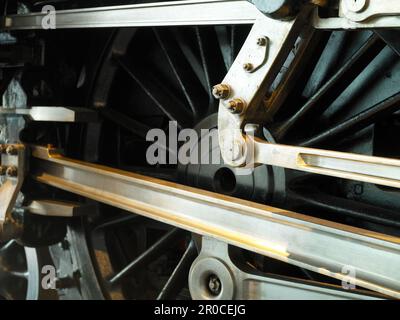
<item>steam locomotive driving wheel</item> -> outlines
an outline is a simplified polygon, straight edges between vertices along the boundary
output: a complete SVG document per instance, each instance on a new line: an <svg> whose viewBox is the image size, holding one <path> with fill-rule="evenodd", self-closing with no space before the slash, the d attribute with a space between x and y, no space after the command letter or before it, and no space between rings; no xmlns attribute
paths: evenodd
<svg viewBox="0 0 400 320"><path fill-rule="evenodd" d="M9 14L4 30L1 46L11 51L31 48L30 55L4 63L4 96L10 97L11 83L19 99L2 99L8 103L1 108L4 117L23 116L27 123L18 130L17 142L2 141L2 145L29 148L28 163L21 190L24 199L17 209L24 210L23 219L14 211L6 213L6 221L30 231L14 232L16 239L0 248L0 253L16 241L31 247L43 247L50 252L56 272L58 299L375 299L400 296L397 268L400 261L398 170L399 147L389 139L400 130L398 118L400 98L396 84L400 80L399 47L393 39L396 31L380 23L358 21L357 31L349 31L345 21L357 18L345 6L346 1L303 1L300 6L291 1L271 1L271 6L255 1L216 1L143 2L124 6L87 8L72 1L48 2L57 12L57 30L43 30L33 23L46 13L36 13L39 4L31 2L17 8L19 14ZM18 292L0 294L4 298L21 298L26 285L22 283ZM19 181L20 175L4 174L6 180ZM17 155L5 150L3 162ZM26 106L14 106L14 102L26 99ZM339 8L348 15L337 17ZM190 21L184 18L189 11L193 13ZM44 215L40 221L28 217ZM20 270L12 265L14 277ZM181 15L168 15L181 10Z"/></svg>

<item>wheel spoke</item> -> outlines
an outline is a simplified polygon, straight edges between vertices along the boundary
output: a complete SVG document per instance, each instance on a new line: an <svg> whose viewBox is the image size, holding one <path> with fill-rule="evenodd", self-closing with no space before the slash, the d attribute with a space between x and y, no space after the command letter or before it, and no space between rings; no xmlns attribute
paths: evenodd
<svg viewBox="0 0 400 320"><path fill-rule="evenodd" d="M207 92L207 95L210 89L209 87L208 87L203 68L199 60L196 56L193 50L192 46L188 45L185 40L184 36L181 34L180 29L175 29L174 34L178 41L178 44L190 66L193 70L201 84L206 94Z"/></svg>
<svg viewBox="0 0 400 320"><path fill-rule="evenodd" d="M345 121L317 135L294 144L305 147L317 146L328 141L337 140L347 135L347 134L356 132L374 123L382 117L393 113L400 109L400 92L399 92L374 106L357 114Z"/></svg>
<svg viewBox="0 0 400 320"><path fill-rule="evenodd" d="M210 113L217 107L214 102L215 100L212 94L212 86L220 82L224 77L226 72L224 69L224 62L222 57L219 53L219 46L218 41L215 36L215 30L205 27L196 27L196 34L199 47L200 51L201 58L206 80L210 102L208 112Z"/></svg>
<svg viewBox="0 0 400 320"><path fill-rule="evenodd" d="M225 64L226 70L230 70L229 69L233 62L233 56L232 47L230 41L230 35L229 31L228 26L216 26L215 28L219 45L221 53L223 57Z"/></svg>
<svg viewBox="0 0 400 320"><path fill-rule="evenodd" d="M164 300L176 298L180 291L187 285L187 281L190 268L193 262L197 255L197 250L194 241L191 241L188 246L188 247L182 257L177 266L168 280L156 300Z"/></svg>
<svg viewBox="0 0 400 320"><path fill-rule="evenodd" d="M399 40L400 34L400 30L394 29L396 30L377 30L375 31L386 43L390 48L399 55L400 55L400 44Z"/></svg>
<svg viewBox="0 0 400 320"><path fill-rule="evenodd" d="M103 116L112 122L125 129L131 132L135 135L141 138L145 139L147 133L152 128L144 124L121 113L113 109L107 108L101 108L100 111Z"/></svg>
<svg viewBox="0 0 400 320"><path fill-rule="evenodd" d="M298 110L295 114L282 124L273 130L273 135L278 141L282 141L290 130L300 122L307 118L310 118L311 113L318 112L318 114L322 114L339 95L344 89L348 87L352 82L369 64L381 51L384 47L384 45L377 35L372 35L366 42L329 80L326 84L319 89L308 101L305 105Z"/></svg>
<svg viewBox="0 0 400 320"><path fill-rule="evenodd" d="M307 187L305 190L297 190L289 192L288 199L291 203L297 203L298 205L305 204L313 207L321 212L338 214L341 217L348 217L353 218L359 221L367 221L396 228L400 227L400 216L397 212L378 207L368 204L338 197L327 194Z"/></svg>
<svg viewBox="0 0 400 320"><path fill-rule="evenodd" d="M204 95L201 89L201 83L193 72L189 64L179 46L175 38L171 36L170 32L168 30L154 29L155 35L164 55L167 59L170 67L178 82L181 89L184 94L193 114L195 120L197 119L202 112L202 106L204 109L205 103L201 100Z"/></svg>
<svg viewBox="0 0 400 320"><path fill-rule="evenodd" d="M113 218L107 221L103 222L95 227L93 231L96 231L101 229L110 228L115 228L121 225L125 225L130 222L135 221L142 218L141 216L129 215L124 215L124 216L116 218Z"/></svg>
<svg viewBox="0 0 400 320"><path fill-rule="evenodd" d="M18 245L16 241L15 240L11 240L9 241L2 246L0 248L0 252L5 251L16 245Z"/></svg>
<svg viewBox="0 0 400 320"><path fill-rule="evenodd" d="M143 253L133 261L130 263L123 269L112 277L109 281L110 285L115 285L127 276L132 273L139 268L147 264L152 261L156 258L169 246L180 236L182 235L182 230L174 228L174 229L165 234L164 236L155 243Z"/></svg>
<svg viewBox="0 0 400 320"><path fill-rule="evenodd" d="M177 121L179 128L183 128L190 127L193 120L183 103L167 91L157 79L156 77L152 76L149 70L144 70L143 66L132 66L125 58L115 57L115 58L119 64L127 73L140 87L144 92L156 105L171 121Z"/></svg>
<svg viewBox="0 0 400 320"><path fill-rule="evenodd" d="M343 53L342 49L345 43L348 33L341 31L334 31L330 36L326 45L311 75L303 92L303 96L309 98L313 95L322 87L324 82L328 79L329 75L332 74L332 70L337 64L337 62Z"/></svg>

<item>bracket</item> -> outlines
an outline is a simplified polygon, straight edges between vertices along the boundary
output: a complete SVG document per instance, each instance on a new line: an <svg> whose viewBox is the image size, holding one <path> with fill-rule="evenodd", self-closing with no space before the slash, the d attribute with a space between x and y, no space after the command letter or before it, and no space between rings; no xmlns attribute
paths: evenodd
<svg viewBox="0 0 400 320"><path fill-rule="evenodd" d="M292 300L323 300L327 299L344 300L353 300L357 299L366 300L373 300L382 299L381 295L372 295L360 290L346 290L337 286L269 274L264 274L256 270L249 271L244 271L244 268L239 268L232 260L229 251L229 244L209 237L202 237L201 250L199 255L193 263L189 273L189 288L192 298L196 300L229 300L234 299L238 300L249 299L275 300L279 299Z"/></svg>

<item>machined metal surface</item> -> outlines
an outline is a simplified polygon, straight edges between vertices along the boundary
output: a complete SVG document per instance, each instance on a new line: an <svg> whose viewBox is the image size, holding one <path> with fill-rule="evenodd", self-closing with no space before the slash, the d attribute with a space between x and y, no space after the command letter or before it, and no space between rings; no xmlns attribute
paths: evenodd
<svg viewBox="0 0 400 320"><path fill-rule="evenodd" d="M209 236L246 249L338 279L344 279L343 268L352 268L356 274L355 284L396 298L400 296L400 280L398 270L400 263L400 240L396 237L389 236L313 218L287 211L211 193L179 185L118 170L68 159L47 148L35 147L32 151L33 156L38 159L33 163L33 177L38 181L65 190L135 213L203 235Z"/></svg>
<svg viewBox="0 0 400 320"><path fill-rule="evenodd" d="M302 148L266 143L250 136L246 138L242 133L242 129L245 123L255 118L259 121L263 112L260 100L276 74L294 43L299 31L299 27L303 28L305 24L299 15L299 21L269 21L268 18L259 20L254 26L236 60L223 81L224 85L229 85L232 93L230 99L221 99L218 116L219 138L222 155L225 161L232 166L247 166L257 164L265 164L331 176L373 183L393 187L400 187L400 160L388 159L307 148ZM253 61L255 53L254 46L255 39L260 39L260 33L267 29L269 33L267 37L273 37L269 46L269 55L265 64L255 74L249 74L239 68L243 61ZM245 107L238 113L231 113L230 103L236 99L241 99ZM381 109L392 109L398 105L398 96L388 98ZM374 48L376 38L370 38L365 47L367 52L370 47Z"/></svg>
<svg viewBox="0 0 400 320"><path fill-rule="evenodd" d="M85 28L130 27L173 26L204 25L225 25L254 24L263 14L250 2L243 0L186 0L144 4L102 7L85 9L63 10L57 11L54 29ZM325 18L319 17L317 8L312 21L313 26L318 29L361 29L394 28L400 26L400 19L397 10L398 4L396 0L382 1L377 0L373 2L360 12L349 11L346 5L347 1L341 1L341 16ZM42 23L48 12L33 12L33 13L4 16L1 25L1 30L26 30L43 29ZM292 1L276 1L278 6L261 4L260 8L267 7L266 13L280 17L293 13L286 8L291 6ZM362 0L356 2L367 2Z"/></svg>
<svg viewBox="0 0 400 320"><path fill-rule="evenodd" d="M58 11L56 15L56 24L55 28L59 29L68 28L92 28L115 27L176 26L189 25L216 25L239 24L252 24L258 17L262 15L252 4L247 1L241 0L188 0L186 1L177 1L120 6ZM42 20L48 13L31 13L23 15L11 15L4 18L2 29L7 30L42 29Z"/></svg>
<svg viewBox="0 0 400 320"><path fill-rule="evenodd" d="M310 148L304 148L300 147L266 143L260 140L256 139L250 143L254 149L255 158L255 163L273 165L281 167L313 173L366 182L381 185L400 188L400 160L387 158L368 156L351 153L340 152Z"/></svg>
<svg viewBox="0 0 400 320"><path fill-rule="evenodd" d="M284 278L259 276L240 270L231 260L228 253L229 244L343 281L349 278L345 270L353 270L355 285L400 299L400 239L396 237L355 228L268 206L208 192L111 168L65 158L54 149L32 146L32 175L37 181L204 236L201 254L193 265L189 283L194 298L257 299L297 298L322 299L364 299L370 296ZM218 125L221 150L226 163L234 167L260 164L324 175L400 188L400 160L303 147L326 140L333 132L324 132L316 137L304 140L298 146L275 144L275 140L282 143L271 128L271 142L251 137L272 113L267 114L265 98L288 56L301 38L305 43L290 68L299 64L314 32L313 27L324 29L342 29L387 28L400 26L396 1L361 0L341 1L338 17L321 18L316 9L312 21L308 18L313 7L307 5L294 20L281 21L266 17L247 1L221 0L190 0L112 7L57 11L54 28L91 28L220 25L255 24L245 44L223 82L214 88L214 97L221 100ZM94 113L66 108L44 107L20 108L12 103L5 108L0 108L0 116L11 118L21 115L35 121L74 122L92 121ZM6 166L4 182L0 191L0 218L9 216L21 186L25 162L11 148L1 160ZM70 217L81 214L83 208L77 205L38 199L26 207L33 213L48 216ZM164 240L173 241L180 231L176 229L166 234L147 251L111 278L110 285L119 282L145 261L152 259L164 249ZM372 124L372 116L394 113L397 109L397 95L390 104L384 102L350 119L333 131L342 133L354 128L354 121L365 126ZM4 17L2 28L6 30L26 30L41 29L46 13L32 13ZM128 59L116 55L113 61L145 89L148 85L155 92L152 78L143 82L148 71L132 67ZM186 270L197 252L192 242L159 297L161 299L176 290L172 281L180 278L180 270ZM285 99L284 92L293 78L290 72L277 89L282 95L269 101L269 110L278 110ZM376 35L365 46L368 63L381 52L382 44ZM155 36L166 54L171 45L168 33L155 29ZM130 130L143 133L146 127L139 123L123 121ZM184 108L180 106L174 110L170 119L185 117ZM362 69L363 62L352 67L353 56L346 64L352 71ZM122 117L112 109L102 113L117 119ZM397 50L391 38L380 35L391 47ZM19 129L12 134L18 143ZM189 83L182 81L185 93ZM283 5L293 1L276 1ZM385 221L387 225L393 225L395 221ZM168 56L169 62L173 67L172 56ZM201 40L199 30L195 36ZM184 127L192 123L183 121ZM190 106L196 111L196 104Z"/></svg>
<svg viewBox="0 0 400 320"><path fill-rule="evenodd" d="M375 17L384 16L400 16L400 3L396 0L341 0L339 8L341 15L352 21L359 22Z"/></svg>
<svg viewBox="0 0 400 320"><path fill-rule="evenodd" d="M262 121L266 116L266 111L259 107L266 90L272 83L284 63L300 32L307 24L306 19L310 10L304 10L296 19L289 21L280 21L265 17L256 22L235 61L222 82L231 88L231 96L227 99L222 99L219 106L218 119L219 138L222 156L227 164L234 166L240 166L245 164L247 158L251 158L251 150L247 149L242 134L242 128L244 123L251 120ZM244 105L243 110L238 113L231 113L230 103L238 99L242 100ZM259 67L253 72L248 72L242 68L245 63L253 63ZM262 45L259 44L260 39L266 39ZM263 63L259 63L260 59Z"/></svg>
<svg viewBox="0 0 400 320"><path fill-rule="evenodd" d="M75 203L69 202L65 202L50 200L35 200L30 203L26 208L31 213L44 216L66 217L70 217L79 216L84 214L88 214L88 210L91 209L86 206Z"/></svg>
<svg viewBox="0 0 400 320"><path fill-rule="evenodd" d="M362 300L379 299L380 297L366 294L366 292L354 290L345 290L341 287L324 285L310 282L311 281L301 281L283 277L274 276L266 274L261 275L260 272L254 271L253 272L241 270L232 260L229 253L229 245L223 242L207 237L203 237L201 244L201 252L192 265L189 276L189 286L193 300L216 300L225 299L245 300L249 299L270 300L276 300L280 299L291 300L328 300L332 299L337 300ZM211 291L209 287L208 282L210 277L214 277L218 279L220 288L219 292Z"/></svg>
<svg viewBox="0 0 400 320"><path fill-rule="evenodd" d="M94 121L97 119L97 115L95 111L83 108L73 108L45 106L35 106L28 108L19 108L13 109L0 107L0 116L20 116L18 115L26 116L29 120L38 121L67 122L81 122Z"/></svg>
<svg viewBox="0 0 400 320"><path fill-rule="evenodd" d="M316 9L313 14L312 23L315 29L336 30L350 30L373 29L387 29L396 28L400 27L400 19L399 15L372 13L368 19L363 20L363 14L352 13L349 15L349 19L346 15L331 17L320 17ZM381 2L384 6L386 1L378 1L374 2L378 4ZM342 4L343 8L346 5ZM384 11L388 13L388 10ZM396 7L398 4L396 2ZM358 21L360 19L363 21Z"/></svg>

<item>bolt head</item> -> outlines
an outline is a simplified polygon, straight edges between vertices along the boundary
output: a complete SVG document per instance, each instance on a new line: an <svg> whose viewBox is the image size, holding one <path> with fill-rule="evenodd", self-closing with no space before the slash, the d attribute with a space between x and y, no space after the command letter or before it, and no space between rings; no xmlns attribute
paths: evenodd
<svg viewBox="0 0 400 320"><path fill-rule="evenodd" d="M8 147L4 144L0 144L0 154L5 153L7 148Z"/></svg>
<svg viewBox="0 0 400 320"><path fill-rule="evenodd" d="M212 90L212 92L213 96L217 99L224 99L228 98L231 92L229 85L223 84L219 84L215 86L214 86Z"/></svg>
<svg viewBox="0 0 400 320"><path fill-rule="evenodd" d="M0 166L0 176L2 176L6 175L7 167L3 166Z"/></svg>
<svg viewBox="0 0 400 320"><path fill-rule="evenodd" d="M11 167L8 167L6 171L6 175L9 177L17 177L18 173L18 169L14 166L9 166Z"/></svg>
<svg viewBox="0 0 400 320"><path fill-rule="evenodd" d="M222 287L220 279L214 275L211 275L208 281L208 287L210 291L213 295L219 295L219 294L221 291Z"/></svg>
<svg viewBox="0 0 400 320"><path fill-rule="evenodd" d="M6 149L6 153L9 155L16 155L18 152L17 148L15 146L11 145L9 145Z"/></svg>
<svg viewBox="0 0 400 320"><path fill-rule="evenodd" d="M253 64L249 63L245 63L243 66L243 69L248 72L252 71L254 68Z"/></svg>
<svg viewBox="0 0 400 320"><path fill-rule="evenodd" d="M230 112L234 114L241 114L243 111L245 107L245 102L241 99L235 99L230 101L229 100L228 106L227 106Z"/></svg>
<svg viewBox="0 0 400 320"><path fill-rule="evenodd" d="M257 40L257 45L260 46L266 46L267 44L267 38L263 37L259 37Z"/></svg>
<svg viewBox="0 0 400 320"><path fill-rule="evenodd" d="M346 8L350 11L356 13L360 12L365 9L367 2L366 0L346 0L345 3Z"/></svg>

